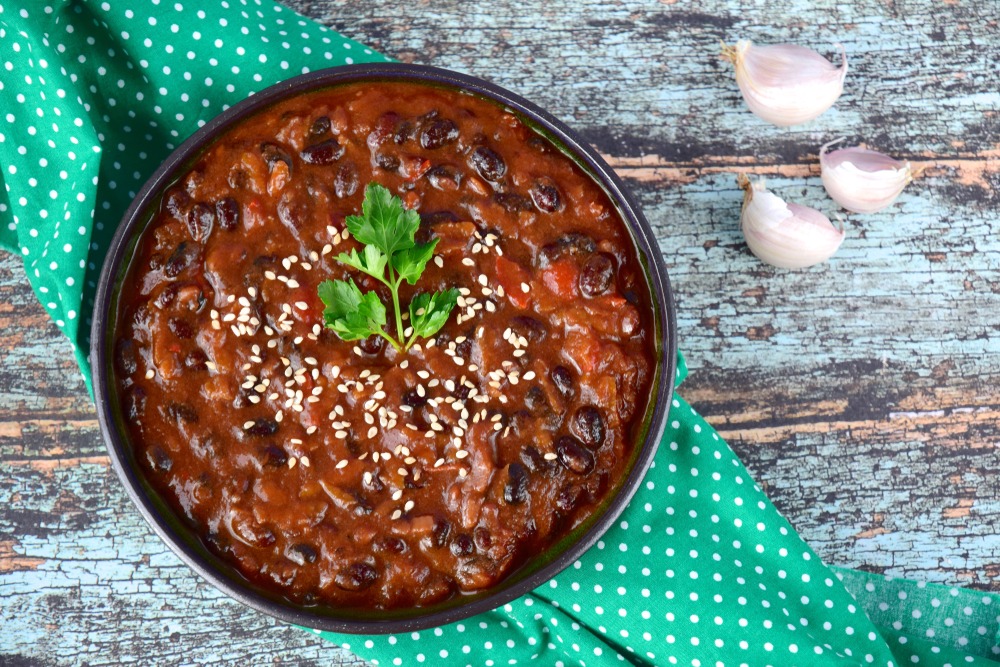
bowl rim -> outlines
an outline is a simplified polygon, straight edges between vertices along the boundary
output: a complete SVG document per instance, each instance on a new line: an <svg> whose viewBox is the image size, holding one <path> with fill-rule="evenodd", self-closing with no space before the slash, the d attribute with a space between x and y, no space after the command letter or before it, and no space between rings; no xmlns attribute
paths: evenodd
<svg viewBox="0 0 1000 667"><path fill-rule="evenodd" d="M265 88L225 110L196 131L167 157L141 188L126 211L109 246L96 291L90 348L94 395L100 429L115 471L141 515L168 547L207 582L244 605L287 622L307 628L352 634L386 634L421 630L462 620L504 605L555 577L597 542L627 507L651 464L664 431L675 384L677 356L677 332L675 304L666 268L650 225L625 185L599 153L564 123L526 99L486 80L432 66L398 63L367 63L323 69L299 75ZM313 613L309 607L284 604L255 592L248 580L244 587L217 571L164 519L143 487L140 470L129 464L131 449L118 430L112 406L115 394L108 331L118 278L127 270L133 241L146 228L148 207L177 177L189 159L211 143L217 135L255 113L292 96L314 90L367 80L398 81L435 85L467 92L511 109L569 149L571 156L606 192L619 211L638 253L649 287L661 339L654 342L662 353L651 390L654 396L647 412L648 426L631 467L616 494L602 504L603 512L562 552L516 582L458 604L398 618L354 618Z"/></svg>

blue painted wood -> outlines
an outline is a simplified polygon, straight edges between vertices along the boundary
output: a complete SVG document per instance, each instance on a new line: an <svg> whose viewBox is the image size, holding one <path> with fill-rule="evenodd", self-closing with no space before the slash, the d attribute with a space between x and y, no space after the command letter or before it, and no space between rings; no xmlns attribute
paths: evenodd
<svg viewBox="0 0 1000 667"><path fill-rule="evenodd" d="M567 0L483 3L479 8L457 0L337 3L332 0L297 0L288 4L391 55L482 75L529 97L580 130L626 178L656 230L679 300L681 343L693 371L682 392L723 432L789 519L828 563L1000 591L1000 543L993 528L1000 503L998 296L1000 281L1000 74L995 65L1000 43L995 2L948 3L932 0L814 3L803 0L682 2ZM93 413L69 349L34 300L16 257L0 260L0 665L356 664L349 654L241 607L202 582L161 545L131 506L108 466ZM843 135L927 167L894 208L872 216L845 216L849 237L829 265L792 273L764 267L746 251L738 229L740 196L733 173L742 169L768 178L777 194L834 213L818 179L816 151L821 142ZM797 41L832 53L834 42L845 44L851 67L844 95L831 112L800 128L774 129L745 111L717 43L744 37L766 42Z"/></svg>

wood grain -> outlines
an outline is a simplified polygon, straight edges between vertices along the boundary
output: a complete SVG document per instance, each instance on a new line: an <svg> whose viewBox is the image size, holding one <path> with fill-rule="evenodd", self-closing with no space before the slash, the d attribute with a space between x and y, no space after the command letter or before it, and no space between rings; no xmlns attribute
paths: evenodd
<svg viewBox="0 0 1000 667"><path fill-rule="evenodd" d="M483 76L528 97L579 130L624 175L656 232L678 297L681 344L693 372L681 391L724 434L787 517L828 563L1000 591L1000 540L992 526L999 511L1000 291L1000 39L994 2L944 3L932 0L837 3L706 1L573 1L466 3L455 0L387 0L371 3L298 0L287 4L402 60L433 64ZM128 501L108 465L90 403L68 347L36 303L16 257L0 257L0 636L0 665L358 664L348 654L239 606L203 583L155 538ZM894 208L877 215L845 217L849 238L830 264L797 273L770 269L748 254L738 230L740 197L733 174L742 170L765 176L780 195L833 212L818 180L817 147L840 135L927 167ZM809 125L780 131L746 112L727 67L717 59L719 41L743 37L765 42L798 41L832 53L834 42L844 43L852 63L846 91L834 109Z"/></svg>

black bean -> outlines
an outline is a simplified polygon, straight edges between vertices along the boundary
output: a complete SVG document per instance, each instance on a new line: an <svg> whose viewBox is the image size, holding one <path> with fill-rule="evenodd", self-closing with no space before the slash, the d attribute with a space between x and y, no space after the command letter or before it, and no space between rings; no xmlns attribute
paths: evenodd
<svg viewBox="0 0 1000 667"><path fill-rule="evenodd" d="M355 516L362 517L371 515L373 511L373 508L370 503L358 494L354 494L356 501L357 501L353 508L353 512Z"/></svg>
<svg viewBox="0 0 1000 667"><path fill-rule="evenodd" d="M375 166L386 171L392 172L398 170L400 164L400 160L397 156L381 152L375 154L374 158Z"/></svg>
<svg viewBox="0 0 1000 667"><path fill-rule="evenodd" d="M537 181L529 191L532 200L537 208L542 212L551 213L557 211L562 208L561 194L555 184L546 179Z"/></svg>
<svg viewBox="0 0 1000 667"><path fill-rule="evenodd" d="M597 252L597 244L590 236L577 232L571 232L561 236L553 242L545 245L541 251L542 259L546 262L551 262L565 255L576 257L585 257Z"/></svg>
<svg viewBox="0 0 1000 667"><path fill-rule="evenodd" d="M288 548L285 554L288 559L300 566L310 563L314 563L317 559L319 554L315 548L311 545L303 543L298 543Z"/></svg>
<svg viewBox="0 0 1000 667"><path fill-rule="evenodd" d="M303 149L300 156L305 163L315 165L329 165L341 158L345 151L344 147L334 137L327 140L311 145Z"/></svg>
<svg viewBox="0 0 1000 667"><path fill-rule="evenodd" d="M583 266L579 280L579 286L582 293L586 296L591 297L603 294L609 290L613 284L615 267L613 259L605 253L599 253L590 257Z"/></svg>
<svg viewBox="0 0 1000 667"><path fill-rule="evenodd" d="M481 526L474 530L473 535L474 543L479 550L484 552L489 550L492 544L492 538L489 530Z"/></svg>
<svg viewBox="0 0 1000 667"><path fill-rule="evenodd" d="M494 194L494 200L506 210L513 213L524 212L532 210L532 203L530 199L520 194L512 192L499 192Z"/></svg>
<svg viewBox="0 0 1000 667"><path fill-rule="evenodd" d="M523 504L529 497L528 489L529 479L528 473L522 465L518 463L511 463L508 467L508 480L504 488L504 501L508 504Z"/></svg>
<svg viewBox="0 0 1000 667"><path fill-rule="evenodd" d="M533 385L525 395L525 405L531 412L537 414L551 412L551 407L543 390L537 385Z"/></svg>
<svg viewBox="0 0 1000 667"><path fill-rule="evenodd" d="M571 436L562 436L557 440L555 448L558 460L565 468L577 474L588 474L594 469L595 463L593 454L578 440Z"/></svg>
<svg viewBox="0 0 1000 667"><path fill-rule="evenodd" d="M161 472L168 472L172 467L172 459L166 451L158 445L153 445L147 452L147 460L150 466L154 471Z"/></svg>
<svg viewBox="0 0 1000 667"><path fill-rule="evenodd" d="M204 351L196 348L188 353L184 359L184 363L186 367L192 370L201 371L207 370L207 364L208 358Z"/></svg>
<svg viewBox="0 0 1000 667"><path fill-rule="evenodd" d="M397 145L401 145L414 138L416 129L415 125L410 121L405 121L400 124L395 133L394 137L394 141Z"/></svg>
<svg viewBox="0 0 1000 667"><path fill-rule="evenodd" d="M239 225L240 219L240 207L238 203L235 199L227 197L219 200L216 204L216 215L220 226L223 230L230 231L234 230Z"/></svg>
<svg viewBox="0 0 1000 667"><path fill-rule="evenodd" d="M457 190L461 182L462 178L461 172L449 165L439 165L432 168L426 172L425 176L432 186L440 191L453 192Z"/></svg>
<svg viewBox="0 0 1000 667"><path fill-rule="evenodd" d="M263 448L264 461L263 463L268 466L281 468L287 465L288 455L285 449L275 444L269 444Z"/></svg>
<svg viewBox="0 0 1000 667"><path fill-rule="evenodd" d="M184 403L172 402L167 407L168 414L174 419L179 422L184 422L193 424L199 422L199 414L189 405Z"/></svg>
<svg viewBox="0 0 1000 667"><path fill-rule="evenodd" d="M168 326L171 332L179 339L189 339L193 337L194 333L192 326L184 319L174 317L168 320Z"/></svg>
<svg viewBox="0 0 1000 667"><path fill-rule="evenodd" d="M455 222L460 221L460 218L455 213L445 210L444 211L424 212L420 212L421 226L430 226L442 223Z"/></svg>
<svg viewBox="0 0 1000 667"><path fill-rule="evenodd" d="M522 315L513 318L510 325L512 332L532 343L537 343L545 340L548 333L547 327L538 320L529 316Z"/></svg>
<svg viewBox="0 0 1000 667"><path fill-rule="evenodd" d="M341 588L348 591L361 591L370 587L376 580L378 575L374 567L367 563L362 562L358 562L350 565L338 572L335 578L335 583Z"/></svg>
<svg viewBox="0 0 1000 667"><path fill-rule="evenodd" d="M457 557L464 557L472 554L474 550L474 544L472 539L468 535L463 533L458 535L452 542L450 546L450 550L453 555Z"/></svg>
<svg viewBox="0 0 1000 667"><path fill-rule="evenodd" d="M534 447L530 445L521 450L519 457L526 469L532 473L538 473L549 474L552 470L554 466L554 462L546 460L542 454Z"/></svg>
<svg viewBox="0 0 1000 667"><path fill-rule="evenodd" d="M451 531L451 523L445 519L435 519L434 526L432 532L434 546L438 547L442 547L447 543L448 537Z"/></svg>
<svg viewBox="0 0 1000 667"><path fill-rule="evenodd" d="M377 335L373 335L362 340L358 344L359 348L366 354L375 356L380 353L383 349L385 345L385 339Z"/></svg>
<svg viewBox="0 0 1000 667"><path fill-rule="evenodd" d="M145 408L147 395L144 389L138 386L134 386L127 392L124 403L124 411L126 416L130 421L134 421L143 415Z"/></svg>
<svg viewBox="0 0 1000 667"><path fill-rule="evenodd" d="M289 154L281 147L271 142L265 142L260 145L260 151L262 156L268 165L269 169L273 170L275 164L280 161L285 163L290 171L292 167L292 160Z"/></svg>
<svg viewBox="0 0 1000 667"><path fill-rule="evenodd" d="M553 368L550 373L550 377L553 383L562 396L566 398L571 398L575 393L575 388L573 378L571 373L565 366L559 365Z"/></svg>
<svg viewBox="0 0 1000 667"><path fill-rule="evenodd" d="M252 436L259 437L270 436L277 432L279 426L277 422L271 419L257 419L250 427L246 429L246 433Z"/></svg>
<svg viewBox="0 0 1000 667"><path fill-rule="evenodd" d="M586 445L593 449L599 447L604 441L606 433L604 421L600 411L594 406L587 405L578 409L571 420L570 426L574 434Z"/></svg>
<svg viewBox="0 0 1000 667"><path fill-rule="evenodd" d="M340 166L334 178L334 190L337 197L342 199L354 195L359 186L359 178L357 168L353 162L346 162Z"/></svg>
<svg viewBox="0 0 1000 667"><path fill-rule="evenodd" d="M562 487L556 497L556 507L563 512L569 512L576 508L581 494L579 488L573 485L567 485Z"/></svg>
<svg viewBox="0 0 1000 667"><path fill-rule="evenodd" d="M426 405L427 401L426 393L424 396L419 395L416 389L410 389L403 394L403 404L414 409L418 409Z"/></svg>
<svg viewBox="0 0 1000 667"><path fill-rule="evenodd" d="M215 208L204 202L197 202L190 210L187 217L187 226L192 238L197 242L204 243L210 236L215 220Z"/></svg>
<svg viewBox="0 0 1000 667"><path fill-rule="evenodd" d="M178 290L178 286L174 283L170 283L163 288L154 300L154 304L160 309L165 309L170 307L174 302L176 298Z"/></svg>
<svg viewBox="0 0 1000 667"><path fill-rule="evenodd" d="M164 273L167 277L174 278L181 274L192 262L197 253L195 249L189 247L189 245L186 241L182 241L173 252L163 267Z"/></svg>
<svg viewBox="0 0 1000 667"><path fill-rule="evenodd" d="M506 173L507 167L503 157L488 147L479 146L470 154L469 163L486 181L496 182L500 181Z"/></svg>
<svg viewBox="0 0 1000 667"><path fill-rule="evenodd" d="M175 218L179 220L185 220L189 208L192 200L190 195L183 187L175 187L167 193L164 204L167 211Z"/></svg>
<svg viewBox="0 0 1000 667"><path fill-rule="evenodd" d="M458 129L454 122L448 119L439 119L432 122L424 128L420 135L420 142L422 147L426 149L436 149L456 141L459 135Z"/></svg>
<svg viewBox="0 0 1000 667"><path fill-rule="evenodd" d="M311 126L309 132L314 137L319 137L328 134L331 129L331 122L329 117L324 115L317 117Z"/></svg>
<svg viewBox="0 0 1000 667"><path fill-rule="evenodd" d="M132 340L123 338L119 340L116 346L115 359L117 368L120 375L127 378L136 372L138 367L135 346Z"/></svg>
<svg viewBox="0 0 1000 667"><path fill-rule="evenodd" d="M367 141L369 146L373 148L382 145L386 141L393 136L399 124L399 117L397 113L390 111L383 114L377 122Z"/></svg>
<svg viewBox="0 0 1000 667"><path fill-rule="evenodd" d="M386 536L376 540L373 544L373 550L377 553L389 553L400 554L405 552L407 547L406 542L401 538L393 536Z"/></svg>

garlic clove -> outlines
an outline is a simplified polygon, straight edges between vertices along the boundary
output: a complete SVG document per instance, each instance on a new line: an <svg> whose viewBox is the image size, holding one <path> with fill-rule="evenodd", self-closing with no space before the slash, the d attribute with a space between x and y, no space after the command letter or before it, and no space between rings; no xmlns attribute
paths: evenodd
<svg viewBox="0 0 1000 667"><path fill-rule="evenodd" d="M746 174L738 174L738 184L745 191L741 219L741 228L748 246L753 254L766 263L782 268L804 268L823 262L835 253L845 238L844 227L836 228L825 215L809 207L793 203L787 203L767 190L763 180L751 184Z"/></svg>
<svg viewBox="0 0 1000 667"><path fill-rule="evenodd" d="M909 163L900 161L878 152L859 147L842 148L828 153L828 147L843 140L839 139L821 146L820 159L822 181L830 197L847 210L858 213L871 213L879 211L893 203L913 177L913 171Z"/></svg>
<svg viewBox="0 0 1000 667"><path fill-rule="evenodd" d="M741 40L731 47L723 44L722 58L734 64L736 81L750 110L761 118L775 125L785 127L810 121L828 110L841 95L848 67L845 49L841 46L842 64L838 67L817 52L802 46L791 44L755 46L748 40Z"/></svg>

